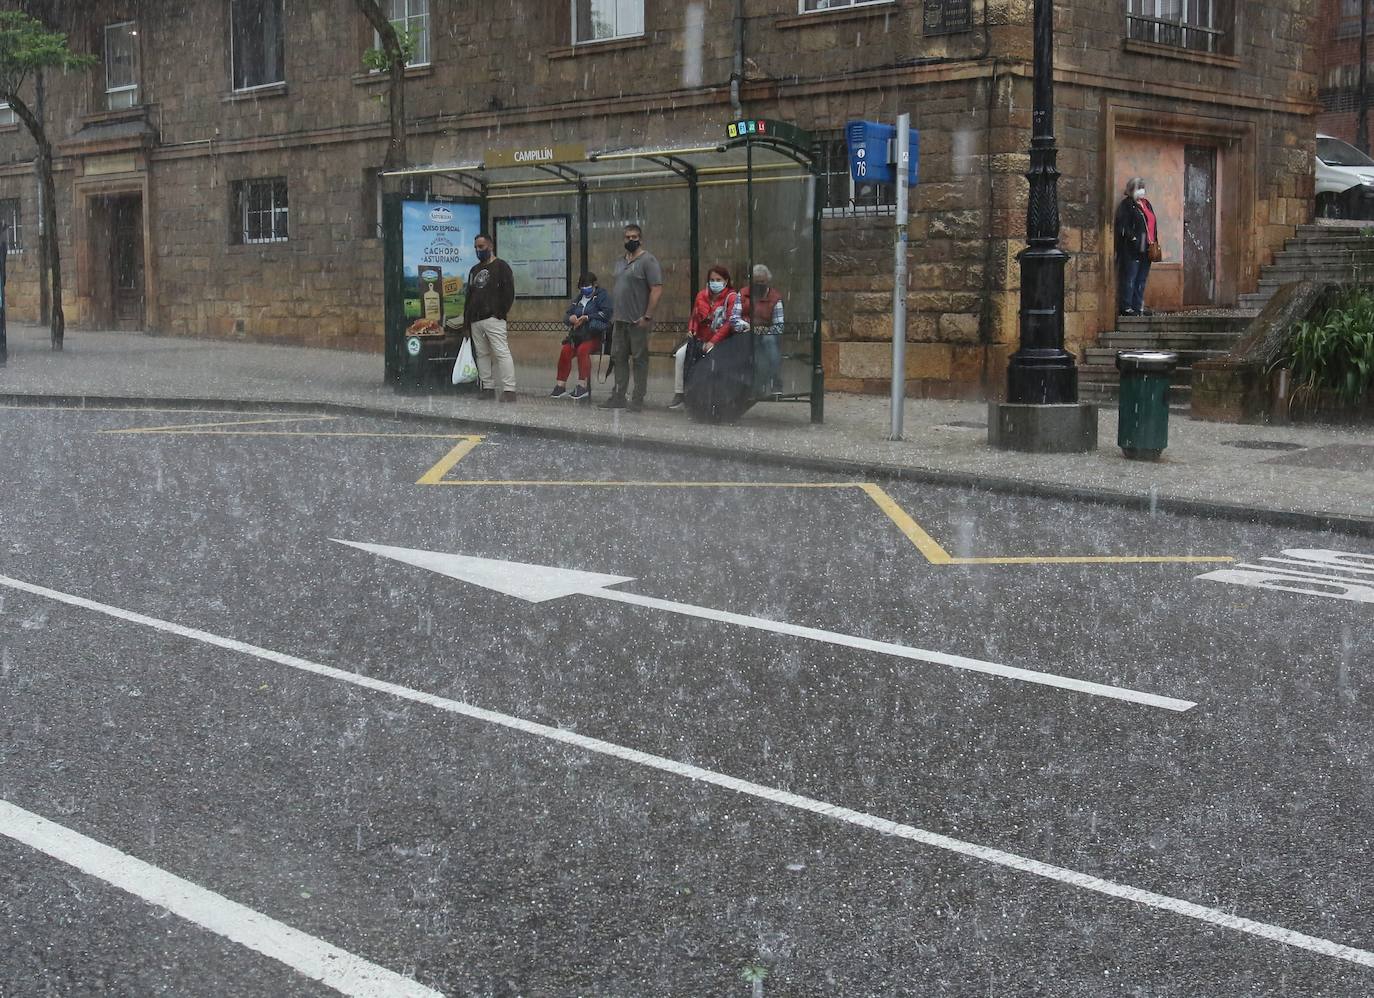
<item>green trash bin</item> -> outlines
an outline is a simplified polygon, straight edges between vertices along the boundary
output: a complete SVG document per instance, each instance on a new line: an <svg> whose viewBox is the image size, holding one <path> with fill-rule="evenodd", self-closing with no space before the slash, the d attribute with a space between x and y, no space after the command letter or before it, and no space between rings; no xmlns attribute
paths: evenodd
<svg viewBox="0 0 1374 998"><path fill-rule="evenodd" d="M1168 444L1168 397L1172 374L1178 363L1177 353L1154 351L1123 351L1116 354L1116 366L1120 374L1120 396L1118 444L1127 459L1157 461Z"/></svg>

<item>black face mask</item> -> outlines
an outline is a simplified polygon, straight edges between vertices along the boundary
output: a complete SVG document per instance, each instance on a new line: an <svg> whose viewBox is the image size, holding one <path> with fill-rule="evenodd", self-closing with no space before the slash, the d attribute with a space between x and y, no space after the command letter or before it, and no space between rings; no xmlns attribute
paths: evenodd
<svg viewBox="0 0 1374 998"><path fill-rule="evenodd" d="M754 283L751 287L751 298L756 301L764 297L768 289L767 285Z"/></svg>
<svg viewBox="0 0 1374 998"><path fill-rule="evenodd" d="M639 239L629 239L624 243L626 252L633 254L639 250L641 243Z"/></svg>

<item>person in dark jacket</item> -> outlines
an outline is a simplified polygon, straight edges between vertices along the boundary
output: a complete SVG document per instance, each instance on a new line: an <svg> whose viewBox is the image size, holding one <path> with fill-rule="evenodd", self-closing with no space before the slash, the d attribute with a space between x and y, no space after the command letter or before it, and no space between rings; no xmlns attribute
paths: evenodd
<svg viewBox="0 0 1374 998"><path fill-rule="evenodd" d="M469 271L464 314L464 319L472 339L481 388L481 398L497 398L496 382L493 378L493 358L496 366L495 378L500 381L500 401L513 403L517 400L514 363L507 340L507 317L515 298L513 274L509 264L495 256L493 240L485 232L474 238L474 249L479 263Z"/></svg>
<svg viewBox="0 0 1374 998"><path fill-rule="evenodd" d="M587 271L580 276L578 293L565 312L565 323L570 329L563 341L557 368L555 389L550 393L553 398L569 398L574 401L590 401L589 385L592 354L598 351L609 331L613 313L611 297L607 290L599 287L596 275ZM578 381L572 393L568 394L566 388L574 357L578 365Z"/></svg>
<svg viewBox="0 0 1374 998"><path fill-rule="evenodd" d="M1145 181L1139 177L1132 177L1126 185L1123 199L1117 209L1114 227L1118 285L1118 314L1128 316L1153 314L1143 306L1144 293L1151 266L1151 247L1158 244L1158 225L1154 209L1145 196Z"/></svg>

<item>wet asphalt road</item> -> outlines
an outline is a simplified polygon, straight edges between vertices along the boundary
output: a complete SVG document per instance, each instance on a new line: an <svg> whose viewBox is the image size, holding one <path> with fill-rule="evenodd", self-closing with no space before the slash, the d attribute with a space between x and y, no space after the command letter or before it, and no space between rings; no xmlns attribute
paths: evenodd
<svg viewBox="0 0 1374 998"><path fill-rule="evenodd" d="M416 484L456 443L437 425L354 418L246 424L282 414L1 410L0 575L879 817L1349 947L1374 950L1374 878L1366 864L1373 824L1374 605L1197 581L1216 564L933 565L860 489ZM283 665L9 587L0 587L0 798L445 995L749 995L751 967L772 995L1370 995L1374 967L997 864ZM296 996L340 993L273 959L0 833L0 995ZM883 481L885 492L955 557L1219 555L1251 560L1299 547L1374 553L1367 540ZM335 543L331 537L633 576L627 591L1196 701L1180 713L578 595L535 605ZM818 483L824 475L657 453L490 434L445 475L448 480ZM229 422L206 433L106 431Z"/></svg>

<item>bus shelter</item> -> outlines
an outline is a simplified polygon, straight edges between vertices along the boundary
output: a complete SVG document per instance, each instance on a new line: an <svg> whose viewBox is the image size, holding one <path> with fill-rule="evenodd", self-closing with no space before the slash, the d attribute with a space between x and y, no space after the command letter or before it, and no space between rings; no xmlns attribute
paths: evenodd
<svg viewBox="0 0 1374 998"><path fill-rule="evenodd" d="M740 333L756 340L754 402L808 402L813 422L823 421L823 376L820 345L821 185L810 135L786 123L754 118L728 123L718 141L671 147L588 151L577 145L488 151L482 161L416 167L383 173L413 192L385 194L381 211L385 242L385 378L400 391L447 380L460 338L454 333L465 302L464 280L476 261L471 242L480 230L492 235L498 255L513 267L517 296L508 323L511 334L563 333L563 311L575 292L578 273L592 271L607 288L613 284L615 261L623 255L623 226L633 223L643 227L645 245L664 267L664 293L657 310L652 351L663 354L684 342L693 301L711 267L727 267L738 290L747 287L756 264L766 265L783 302L784 322Z"/></svg>

